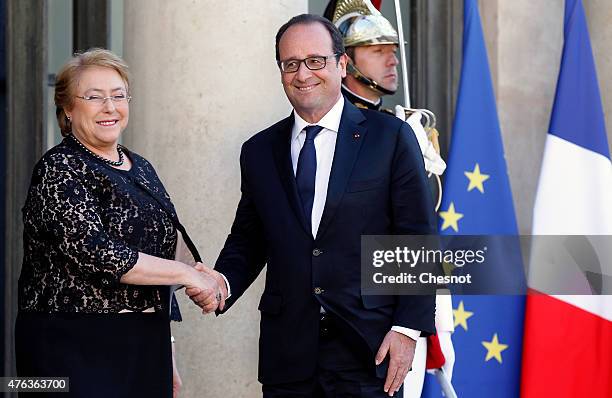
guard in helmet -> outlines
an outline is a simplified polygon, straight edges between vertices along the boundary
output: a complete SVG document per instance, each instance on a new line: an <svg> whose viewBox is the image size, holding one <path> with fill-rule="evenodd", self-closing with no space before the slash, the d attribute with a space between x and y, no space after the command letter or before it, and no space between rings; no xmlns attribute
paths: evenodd
<svg viewBox="0 0 612 398"><path fill-rule="evenodd" d="M431 173L441 175L446 165L428 138L421 122L421 114L416 112L406 119L405 109L399 105L393 110L382 107L383 95L393 95L398 87L398 77L397 66L399 62L396 55L399 43L398 34L389 21L367 0L332 0L327 6L324 16L332 21L339 28L344 38L344 43L349 60L347 67L347 75L343 82L342 91L346 98L358 107L391 113L406 121L415 133L423 154L426 170ZM452 303L449 295L438 295L436 301L436 325L438 341L445 360L443 368L449 380L452 376L452 370L454 363L454 352L451 337L454 327L452 315ZM412 366L404 384L404 398L416 398L421 396L424 379L428 342L427 338L419 338ZM433 348L438 342L431 341L429 349Z"/></svg>
<svg viewBox="0 0 612 398"><path fill-rule="evenodd" d="M389 21L380 14L369 2L341 1L331 1L326 10L325 16L333 22L343 34L345 47L350 59L347 68L347 76L344 80L342 90L345 97L358 107L384 111L395 114L392 110L382 108L382 96L394 94L398 87L398 79L397 66L399 62L396 56L399 41L397 33Z"/></svg>
<svg viewBox="0 0 612 398"><path fill-rule="evenodd" d="M332 0L327 6L324 16L332 21L343 34L345 47L350 60L347 66L347 75L343 82L342 91L346 98L358 107L382 111L396 115L407 122L414 131L424 158L425 168L429 173L441 175L447 166L440 156L436 136L433 141L429 139L421 123L421 112L412 113L410 117L406 118L405 108L398 105L393 109L383 107L383 95L393 95L398 89L398 77L397 66L399 62L396 55L399 43L398 33L391 24L372 4L369 0Z"/></svg>

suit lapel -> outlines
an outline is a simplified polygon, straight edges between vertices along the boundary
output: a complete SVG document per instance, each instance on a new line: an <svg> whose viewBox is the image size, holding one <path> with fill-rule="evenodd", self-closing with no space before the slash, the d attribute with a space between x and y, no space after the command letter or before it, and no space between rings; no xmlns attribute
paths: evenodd
<svg viewBox="0 0 612 398"><path fill-rule="evenodd" d="M363 123L365 120L363 113L347 100L346 98L338 134L329 182L325 206L320 224L317 233L317 237L323 236L325 230L329 225L340 203L353 169L354 165L367 132L367 128Z"/></svg>
<svg viewBox="0 0 612 398"><path fill-rule="evenodd" d="M294 121L293 114L281 122L278 127L277 136L274 142L274 146L273 150L276 164L281 182L287 195L288 200L297 218L308 236L312 236L312 232L309 229L305 219L296 184L291 157L291 131Z"/></svg>

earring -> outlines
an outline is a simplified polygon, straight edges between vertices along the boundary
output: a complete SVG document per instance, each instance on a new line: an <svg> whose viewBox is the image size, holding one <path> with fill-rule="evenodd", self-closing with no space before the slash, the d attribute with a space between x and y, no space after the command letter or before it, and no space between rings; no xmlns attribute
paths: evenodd
<svg viewBox="0 0 612 398"><path fill-rule="evenodd" d="M70 116L66 116L69 122L71 122L71 117Z"/></svg>

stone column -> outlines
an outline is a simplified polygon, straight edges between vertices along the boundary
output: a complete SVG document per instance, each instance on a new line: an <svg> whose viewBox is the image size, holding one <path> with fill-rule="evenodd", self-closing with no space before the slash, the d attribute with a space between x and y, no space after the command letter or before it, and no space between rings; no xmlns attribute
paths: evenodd
<svg viewBox="0 0 612 398"><path fill-rule="evenodd" d="M5 198L3 202L4 220L4 275L3 322L4 334L3 366L5 375L16 375L15 366L14 328L18 305L18 280L23 259L23 223L21 210L25 202L29 187L34 166L45 150L45 135L47 100L45 87L47 79L47 5L43 2L11 0L3 3L6 22L6 53L2 58L6 59L6 91L3 96L1 105L6 116L1 117L6 132L2 142L6 149L0 157L4 162L3 173Z"/></svg>
<svg viewBox="0 0 612 398"><path fill-rule="evenodd" d="M278 28L291 17L307 11L307 0L245 1L130 0L125 2L124 55L132 71L131 119L124 137L125 144L152 162L170 194L181 218L207 264L214 263L229 231L239 197L239 155L241 144L252 135L289 114L291 108L283 93L274 53L275 35ZM256 377L259 328L258 300L263 287L262 276L227 314L217 318L213 315L204 316L179 292L184 322L173 324L178 363L184 383L183 397L261 397L261 389Z"/></svg>
<svg viewBox="0 0 612 398"><path fill-rule="evenodd" d="M506 158L520 234L527 234L531 232L532 215L539 173L555 90L563 40L563 3L556 1L533 2L528 0L518 0L514 2L508 2L501 0L483 0L479 2L493 80Z"/></svg>

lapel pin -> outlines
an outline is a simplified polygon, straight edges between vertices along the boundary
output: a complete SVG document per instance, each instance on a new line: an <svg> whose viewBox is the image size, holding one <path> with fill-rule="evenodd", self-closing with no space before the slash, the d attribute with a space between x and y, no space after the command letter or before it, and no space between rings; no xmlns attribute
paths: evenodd
<svg viewBox="0 0 612 398"><path fill-rule="evenodd" d="M358 132L354 132L353 134L353 138L356 140L360 138L360 133Z"/></svg>

